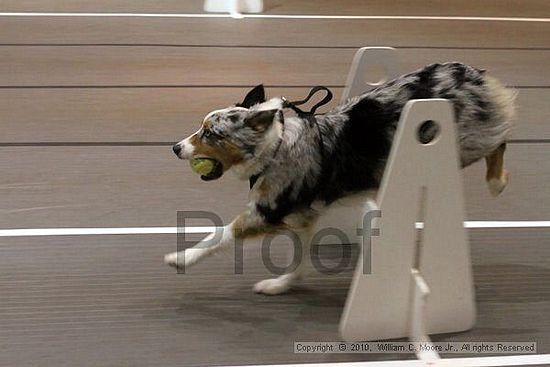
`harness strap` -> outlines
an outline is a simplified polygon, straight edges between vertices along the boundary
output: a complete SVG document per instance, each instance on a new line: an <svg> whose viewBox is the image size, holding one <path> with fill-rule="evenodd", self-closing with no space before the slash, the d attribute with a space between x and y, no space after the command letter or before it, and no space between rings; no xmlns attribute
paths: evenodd
<svg viewBox="0 0 550 367"><path fill-rule="evenodd" d="M290 102L283 98L283 108L289 108L295 111L298 115L300 117L308 121L310 127L316 126L318 131L321 156L325 159L325 152L323 138L320 127L315 117L315 111L320 107L328 103L332 100L333 96L332 92L327 87L321 86L315 86L310 91L307 97L302 100ZM321 90L327 92L324 98L312 107L310 111L306 112L297 107L306 103ZM265 171L259 173L250 177L249 180L250 190ZM274 153L276 155L281 145L283 139L281 139Z"/></svg>
<svg viewBox="0 0 550 367"><path fill-rule="evenodd" d="M307 114L314 115L316 110L320 107L328 103L332 100L333 96L332 92L326 87L322 86L314 86L310 91L308 95L305 99L297 101L292 102L284 100L283 107L290 108L300 115L305 115ZM305 112L296 106L302 105L306 103L319 91L325 91L326 93L325 97L311 108L310 112Z"/></svg>

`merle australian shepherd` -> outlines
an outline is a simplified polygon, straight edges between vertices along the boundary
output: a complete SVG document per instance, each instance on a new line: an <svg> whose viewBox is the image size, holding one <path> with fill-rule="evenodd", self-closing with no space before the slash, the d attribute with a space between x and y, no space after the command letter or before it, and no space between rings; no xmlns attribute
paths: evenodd
<svg viewBox="0 0 550 367"><path fill-rule="evenodd" d="M310 244L312 228L318 218L328 206L338 200L360 193L377 191L402 109L409 99L444 98L453 102L457 128L461 164L463 168L485 157L487 168L486 180L492 194L498 195L507 184L507 173L503 168L503 156L514 110L514 93L481 70L459 63L446 63L430 65L386 83L373 90L351 99L323 115L315 115L313 128L310 119L286 113L286 100L280 97L266 100L263 86L258 86L249 92L242 103L209 113L196 133L174 145L173 150L180 159L208 158L215 163L210 173L202 176L204 180L218 179L230 168L243 180L256 179L250 193L250 201L246 209L225 227L221 235L210 235L193 248L165 255L165 263L176 267L188 267L241 239L289 229L296 233L304 247ZM263 280L254 286L256 293L277 294L287 291L302 272L304 266L299 266L293 271L276 278ZM310 254L306 247L301 254Z"/></svg>

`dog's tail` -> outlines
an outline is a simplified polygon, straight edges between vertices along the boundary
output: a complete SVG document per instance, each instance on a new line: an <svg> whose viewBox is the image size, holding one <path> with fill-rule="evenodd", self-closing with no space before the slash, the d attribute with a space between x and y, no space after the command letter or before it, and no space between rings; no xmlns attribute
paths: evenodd
<svg viewBox="0 0 550 367"><path fill-rule="evenodd" d="M512 128L512 122L515 117L515 104L516 92L503 86L498 80L489 76L485 76L486 84L488 88L489 96L494 105L495 120L499 121L498 130L493 138L498 142L498 147L485 157L487 166L486 179L489 190L493 196L498 196L504 189L508 182L508 172L504 167L504 153L506 149L506 141Z"/></svg>

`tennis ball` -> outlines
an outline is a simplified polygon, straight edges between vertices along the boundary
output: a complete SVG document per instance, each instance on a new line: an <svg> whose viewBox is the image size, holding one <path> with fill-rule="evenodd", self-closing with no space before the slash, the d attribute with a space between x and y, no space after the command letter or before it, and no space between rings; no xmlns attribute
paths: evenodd
<svg viewBox="0 0 550 367"><path fill-rule="evenodd" d="M214 170L216 162L214 159L206 158L195 158L190 160L190 164L192 171L202 176L207 176Z"/></svg>

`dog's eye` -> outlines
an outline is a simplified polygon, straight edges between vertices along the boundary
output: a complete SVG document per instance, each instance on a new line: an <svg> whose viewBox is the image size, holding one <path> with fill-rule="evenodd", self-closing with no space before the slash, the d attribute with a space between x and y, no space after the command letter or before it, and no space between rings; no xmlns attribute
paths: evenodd
<svg viewBox="0 0 550 367"><path fill-rule="evenodd" d="M221 139L222 137L221 135L216 133L209 130L204 130L202 136L203 138L210 139Z"/></svg>

